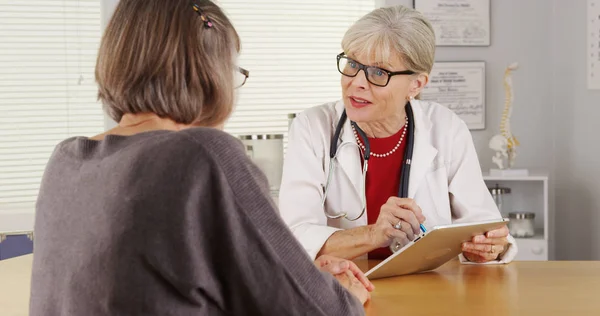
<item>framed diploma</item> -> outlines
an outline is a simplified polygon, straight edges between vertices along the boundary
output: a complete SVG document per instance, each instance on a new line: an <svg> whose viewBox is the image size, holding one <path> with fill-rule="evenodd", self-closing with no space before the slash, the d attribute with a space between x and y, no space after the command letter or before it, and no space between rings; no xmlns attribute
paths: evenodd
<svg viewBox="0 0 600 316"><path fill-rule="evenodd" d="M449 108L455 112L467 125L472 130L481 129L485 129L485 63L481 61L475 62L435 62L430 76L430 80L421 93L421 100L436 102Z"/></svg>
<svg viewBox="0 0 600 316"><path fill-rule="evenodd" d="M490 0L413 0L414 7L429 19L434 29L437 46L490 46Z"/></svg>

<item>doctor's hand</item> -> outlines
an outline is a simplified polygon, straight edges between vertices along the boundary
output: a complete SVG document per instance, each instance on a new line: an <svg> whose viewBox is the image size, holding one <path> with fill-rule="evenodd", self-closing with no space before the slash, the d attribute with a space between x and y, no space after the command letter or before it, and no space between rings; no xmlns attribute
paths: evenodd
<svg viewBox="0 0 600 316"><path fill-rule="evenodd" d="M381 207L379 216L375 224L370 225L371 240L377 248L389 246L394 239L401 244L406 244L414 239L420 232L420 224L424 222L425 218L420 207L416 203L413 199L406 198L390 197L385 204Z"/></svg>
<svg viewBox="0 0 600 316"><path fill-rule="evenodd" d="M504 253L507 248L509 243L507 238L509 231L505 224L503 227L498 229L487 232L485 235L480 235L474 236L471 242L465 242L462 246L463 254L468 261L479 263L497 260L502 253Z"/></svg>

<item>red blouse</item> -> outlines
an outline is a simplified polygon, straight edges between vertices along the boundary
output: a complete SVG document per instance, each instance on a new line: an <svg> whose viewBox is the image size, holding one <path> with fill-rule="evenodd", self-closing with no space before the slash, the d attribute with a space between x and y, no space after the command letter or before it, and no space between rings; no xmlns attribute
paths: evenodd
<svg viewBox="0 0 600 316"><path fill-rule="evenodd" d="M398 196L398 191L400 180L402 162L406 145L406 139L403 140L398 149L393 153L385 157L376 157L371 154L368 169L366 176L366 200L368 224L370 225L376 223L381 208L391 196ZM404 126L400 131L390 137L382 138L369 138L371 153L382 154L389 152L397 145L404 131ZM384 247L369 252L368 257L371 259L384 259L392 254L388 247Z"/></svg>

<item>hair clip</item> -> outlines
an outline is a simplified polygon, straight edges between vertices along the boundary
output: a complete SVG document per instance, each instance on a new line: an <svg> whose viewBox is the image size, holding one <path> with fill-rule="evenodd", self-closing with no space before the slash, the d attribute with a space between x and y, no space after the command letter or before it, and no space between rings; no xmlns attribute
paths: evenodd
<svg viewBox="0 0 600 316"><path fill-rule="evenodd" d="M200 17L200 18L204 23L204 27L207 28L212 28L213 24L211 20L207 17L197 4L193 3L192 6L194 10Z"/></svg>

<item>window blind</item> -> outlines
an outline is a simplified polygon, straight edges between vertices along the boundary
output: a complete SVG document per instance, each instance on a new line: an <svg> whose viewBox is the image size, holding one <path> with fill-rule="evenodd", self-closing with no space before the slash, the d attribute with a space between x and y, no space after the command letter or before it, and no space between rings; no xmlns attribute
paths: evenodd
<svg viewBox="0 0 600 316"><path fill-rule="evenodd" d="M94 78L94 67L101 34L100 17L100 0L42 0L36 1L0 0L0 213L33 212L43 171L56 143L72 136L91 136L102 132L104 121L101 104L96 101L97 89Z"/></svg>
<svg viewBox="0 0 600 316"><path fill-rule="evenodd" d="M301 1L295 0L220 0L219 3L233 23L241 38L242 44L239 66L250 70L250 76L246 84L240 88L236 110L225 126L226 131L234 135L278 133L287 137L288 123L287 114L300 112L306 108L341 99L340 76L336 67L336 55L341 52L341 41L347 29L358 19L375 8L375 0L330 0L326 1L314 0Z"/></svg>

